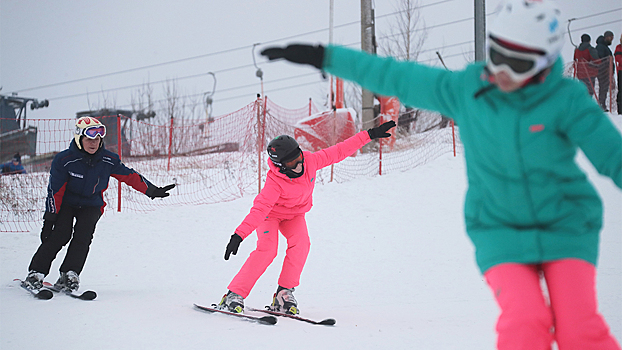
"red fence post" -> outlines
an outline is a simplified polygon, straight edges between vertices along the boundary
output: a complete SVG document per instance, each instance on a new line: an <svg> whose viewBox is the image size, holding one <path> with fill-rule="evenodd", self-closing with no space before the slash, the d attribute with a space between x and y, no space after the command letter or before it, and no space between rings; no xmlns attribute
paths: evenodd
<svg viewBox="0 0 622 350"><path fill-rule="evenodd" d="M174 120L173 116L171 116L171 120L169 137L168 158L167 171L170 171L170 163L172 151L172 144L173 126Z"/></svg>
<svg viewBox="0 0 622 350"><path fill-rule="evenodd" d="M261 106L262 102L261 97L258 93L256 104L257 112L257 146L258 168L258 194L261 190L261 154L262 150L261 143Z"/></svg>
<svg viewBox="0 0 622 350"><path fill-rule="evenodd" d="M456 157L456 142L455 135L454 120L452 119L450 120L451 124L452 132L453 145L453 149L454 157Z"/></svg>
<svg viewBox="0 0 622 350"><path fill-rule="evenodd" d="M613 103L613 89L615 85L614 84L615 81L613 77L614 77L614 71L615 67L614 66L615 64L613 60L613 56L609 56L609 67L608 72L609 76L608 81L609 79L609 95L610 93L609 109L610 113L612 111Z"/></svg>
<svg viewBox="0 0 622 350"><path fill-rule="evenodd" d="M379 140L379 175L382 175L382 151L383 141L381 137Z"/></svg>
<svg viewBox="0 0 622 350"><path fill-rule="evenodd" d="M121 161L122 159L122 152L121 133L121 129L120 114L117 114L117 146L118 154ZM121 212L121 207L122 201L121 196L122 192L121 185L121 181L117 181L118 183L118 212Z"/></svg>

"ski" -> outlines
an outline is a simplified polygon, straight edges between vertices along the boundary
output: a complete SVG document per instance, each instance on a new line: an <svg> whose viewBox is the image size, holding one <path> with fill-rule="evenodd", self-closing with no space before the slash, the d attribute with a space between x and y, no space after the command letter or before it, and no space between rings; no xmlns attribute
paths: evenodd
<svg viewBox="0 0 622 350"><path fill-rule="evenodd" d="M210 307L202 306L194 303L195 308L207 312L211 313L215 313L215 312L237 317L250 321L257 322L262 324L266 324L273 325L277 323L277 318L273 316L256 316L248 315L240 313L233 313L225 310L221 310L214 307ZM216 305L211 305L214 306Z"/></svg>
<svg viewBox="0 0 622 350"><path fill-rule="evenodd" d="M61 292L73 298L89 301L93 300L97 297L97 293L95 291L89 290L85 291L80 294L76 292L68 291L64 290L60 290L56 288L52 284L48 282L44 282L44 287L52 291L57 293L61 293Z"/></svg>
<svg viewBox="0 0 622 350"><path fill-rule="evenodd" d="M314 320L298 316L279 312L266 309L262 309L246 308L250 311L260 312L269 314L274 316L285 317L309 323L316 325L329 325L331 326L336 324L336 320L331 318L326 319L319 321Z"/></svg>
<svg viewBox="0 0 622 350"><path fill-rule="evenodd" d="M45 288L37 289L30 289L26 286L24 281L20 279L15 279L13 280L20 283L20 287L26 290L32 294L35 298L43 300L48 300L52 298L53 296L53 292Z"/></svg>

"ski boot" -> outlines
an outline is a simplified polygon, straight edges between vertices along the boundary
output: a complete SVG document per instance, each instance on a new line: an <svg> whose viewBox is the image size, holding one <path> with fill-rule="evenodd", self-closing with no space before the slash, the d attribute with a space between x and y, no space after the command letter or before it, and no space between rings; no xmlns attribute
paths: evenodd
<svg viewBox="0 0 622 350"><path fill-rule="evenodd" d="M72 271L66 272L61 272L59 277L57 281L54 285L55 289L62 291L74 292L78 290L80 281L79 276L76 272Z"/></svg>
<svg viewBox="0 0 622 350"><path fill-rule="evenodd" d="M224 295L221 301L218 306L219 309L228 311L234 313L243 313L244 309L244 298L241 296L229 290L228 293Z"/></svg>
<svg viewBox="0 0 622 350"><path fill-rule="evenodd" d="M273 301L270 307L271 311L282 312L288 314L295 315L299 315L299 310L297 306L297 302L293 295L294 288L289 289L279 286L276 292L273 297Z"/></svg>
<svg viewBox="0 0 622 350"><path fill-rule="evenodd" d="M38 290L42 288L43 286L43 282L45 275L42 273L32 270L30 270L26 278L22 283L27 289L32 290Z"/></svg>

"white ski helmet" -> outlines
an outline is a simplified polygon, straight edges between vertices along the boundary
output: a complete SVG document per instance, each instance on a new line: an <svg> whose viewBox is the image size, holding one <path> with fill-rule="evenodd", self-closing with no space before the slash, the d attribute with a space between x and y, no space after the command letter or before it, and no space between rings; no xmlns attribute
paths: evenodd
<svg viewBox="0 0 622 350"><path fill-rule="evenodd" d="M81 137L84 136L94 140L98 135L103 139L106 134L106 130L105 125L95 118L91 117L82 117L76 120L74 135L75 142L79 149L82 149L82 145L80 141ZM102 145L100 141L100 149Z"/></svg>
<svg viewBox="0 0 622 350"><path fill-rule="evenodd" d="M514 78L526 79L535 75L544 69L552 66L560 55L564 40L564 33L561 24L560 11L552 0L505 0L499 7L497 12L488 29L488 68L494 73L500 70L500 66L493 63L490 56L491 48L499 49L502 54L520 59L532 59L534 64L530 69L521 73L513 74Z"/></svg>

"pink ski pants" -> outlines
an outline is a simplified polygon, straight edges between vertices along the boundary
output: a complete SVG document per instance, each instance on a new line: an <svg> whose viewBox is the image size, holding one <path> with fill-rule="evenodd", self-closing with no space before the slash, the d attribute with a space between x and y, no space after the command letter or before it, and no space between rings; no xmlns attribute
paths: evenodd
<svg viewBox="0 0 622 350"><path fill-rule="evenodd" d="M292 288L297 286L310 249L310 241L304 214L283 218L268 218L258 226L257 231L258 236L257 247L250 255L238 273L230 283L228 289L246 298L257 281L277 255L278 243L278 232L280 231L287 240L287 249L278 283L281 287Z"/></svg>
<svg viewBox="0 0 622 350"><path fill-rule="evenodd" d="M497 346L499 350L550 350L552 343L556 341L560 350L621 350L620 346L610 333L609 328L597 309L596 286L596 268L586 261L575 259L565 259L534 265L511 263L502 264L489 269L484 275L501 309L496 328L498 335ZM548 303L541 287L541 274L546 282L549 297Z"/></svg>

